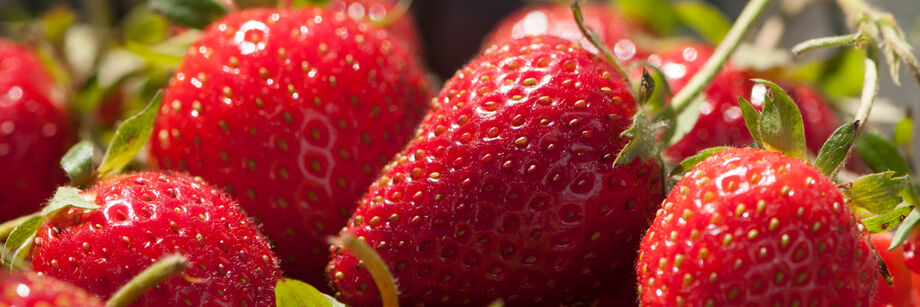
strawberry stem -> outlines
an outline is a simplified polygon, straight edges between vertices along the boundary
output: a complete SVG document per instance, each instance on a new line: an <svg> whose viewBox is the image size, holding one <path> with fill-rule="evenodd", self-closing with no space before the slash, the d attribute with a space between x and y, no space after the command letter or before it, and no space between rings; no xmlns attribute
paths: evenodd
<svg viewBox="0 0 920 307"><path fill-rule="evenodd" d="M672 100L672 104L677 114L681 114L691 103L710 83L740 43L742 39L749 31L752 25L764 11L770 0L752 0L746 4L746 6L723 40L717 47L712 55L701 68L688 82L685 87L674 96Z"/></svg>
<svg viewBox="0 0 920 307"><path fill-rule="evenodd" d="M879 56L875 49L870 47L864 60L865 71L863 87L858 108L854 118L861 123L857 128L856 137L857 140L868 122L868 118L878 92L879 83L878 78L878 66ZM852 147L851 145L850 151L852 151Z"/></svg>
<svg viewBox="0 0 920 307"><path fill-rule="evenodd" d="M380 256L369 246L362 240L360 240L349 234L345 234L333 240L333 244L339 245L344 247L363 263L365 268L369 271L382 297L383 307L399 307L398 294L393 276Z"/></svg>
<svg viewBox="0 0 920 307"><path fill-rule="evenodd" d="M855 46L864 39L861 33L853 33L844 35L811 39L798 44L790 50L796 55L800 55L806 52L818 49L830 47L851 46Z"/></svg>
<svg viewBox="0 0 920 307"><path fill-rule="evenodd" d="M612 65L613 65L617 73L627 82L629 91L634 99L639 102L640 98L637 94L626 71L622 65L613 54L600 39L594 31L584 23L584 16L578 0L572 1L571 9L578 28L594 47L598 49L599 53Z"/></svg>
<svg viewBox="0 0 920 307"><path fill-rule="evenodd" d="M133 302L143 293L169 278L184 271L188 264L188 260L184 256L178 255L172 255L166 257L150 266L132 279L118 290L105 304L108 307L122 307L130 305Z"/></svg>

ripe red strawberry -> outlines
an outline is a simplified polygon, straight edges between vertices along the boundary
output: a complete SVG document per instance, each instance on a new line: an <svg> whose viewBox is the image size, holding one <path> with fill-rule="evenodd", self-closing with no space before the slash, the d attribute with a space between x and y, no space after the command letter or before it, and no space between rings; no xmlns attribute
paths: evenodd
<svg viewBox="0 0 920 307"><path fill-rule="evenodd" d="M825 177L814 167L780 153L744 148L725 150L715 154L698 165L677 184L667 198L642 242L637 267L641 303L645 306L784 306L868 306L875 291L878 263L865 228L858 222L835 184Z"/></svg>
<svg viewBox="0 0 920 307"><path fill-rule="evenodd" d="M595 48L584 36L580 31L574 19L570 5L566 3L546 3L529 5L504 18L487 37L483 46L486 48L522 37L534 35L551 35L578 42L585 48L594 52ZM621 15L611 5L591 2L582 5L585 25L594 29L601 41L622 61L626 62L643 57L644 52L638 49L634 42L629 37L630 33L629 26Z"/></svg>
<svg viewBox="0 0 920 307"><path fill-rule="evenodd" d="M367 20L377 23L383 22L388 18L392 18L387 14L398 14L396 6L398 1L394 0L332 0L327 4L333 11L344 12L350 17L356 20ZM391 35L401 40L405 45L406 49L412 51L416 54L420 54L422 49L422 42L414 19L410 13L406 12L391 23L385 26Z"/></svg>
<svg viewBox="0 0 920 307"><path fill-rule="evenodd" d="M407 305L483 305L501 297L507 305L554 305L590 300L608 283L632 281L614 272L633 263L637 241L662 197L661 170L655 159L637 160L615 169L612 162L629 139L619 135L628 127L637 106L626 88L626 81L616 75L611 66L573 42L549 35L518 39L485 51L447 82L412 142L384 171L379 180L372 185L343 232L363 240L379 253L397 279L401 302ZM378 303L378 292L368 272L361 268L356 257L336 247L327 271L342 299L359 307Z"/></svg>
<svg viewBox="0 0 920 307"><path fill-rule="evenodd" d="M682 89L693 75L697 73L714 52L714 48L710 45L702 43L694 43L692 42L673 46L662 52L648 56L649 63L658 67L664 76L673 95ZM633 70L634 77L641 77L642 70L640 68ZM727 63L723 70L736 70L731 63Z"/></svg>
<svg viewBox="0 0 920 307"><path fill-rule="evenodd" d="M882 307L917 306L920 302L920 297L917 297L917 289L912 289L912 276L911 272L905 265L902 245L892 251L887 250L892 240L892 233L888 232L872 234L872 240L877 251L879 251L881 258L886 264L888 269L892 276L893 284L891 285L887 284L882 277L878 277L877 290L871 306Z"/></svg>
<svg viewBox="0 0 920 307"><path fill-rule="evenodd" d="M133 277L161 258L177 252L188 258L190 265L180 276L170 278L144 294L135 302L134 306L211 306L215 305L266 306L274 304L274 286L281 275L278 264L267 243L234 201L227 196L198 179L180 175L143 173L116 177L103 181L84 193L85 197L103 208L90 210L67 208L53 216L37 233L31 254L33 270L69 282L106 299Z"/></svg>
<svg viewBox="0 0 920 307"><path fill-rule="evenodd" d="M88 293L84 290L69 284L50 277L41 276L32 272L16 271L11 271L4 270L0 275L0 306L39 307L39 306L52 307L82 306L87 307L103 306L102 302L93 295Z"/></svg>
<svg viewBox="0 0 920 307"><path fill-rule="evenodd" d="M357 200L376 176L378 171L408 140L428 101L429 89L417 60L386 32L369 24L355 21L343 14L314 8L301 10L246 10L229 15L207 29L192 47L166 90L162 111L156 122L151 152L158 168L186 170L230 191L248 213L263 223L264 232L273 241L286 272L314 284L322 282L322 268L328 260L325 239L343 226Z"/></svg>
<svg viewBox="0 0 920 307"><path fill-rule="evenodd" d="M12 42L0 39L0 170L4 171L0 179L0 220L6 220L37 211L44 200L51 196L56 186L66 182L66 176L57 163L73 142L73 134L64 103L63 94L33 51L25 47Z"/></svg>

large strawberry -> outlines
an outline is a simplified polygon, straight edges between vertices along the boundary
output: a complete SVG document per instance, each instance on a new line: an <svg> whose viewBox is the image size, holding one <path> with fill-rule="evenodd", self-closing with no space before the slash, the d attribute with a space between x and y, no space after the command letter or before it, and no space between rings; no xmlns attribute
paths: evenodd
<svg viewBox="0 0 920 307"><path fill-rule="evenodd" d="M892 240L892 232L885 232L872 235L872 240L882 259L886 264L891 275L893 284L889 285L881 276L877 281L878 287L871 306L881 307L917 306L920 302L919 289L913 289L912 272L906 267L903 252L903 245L893 250L888 250Z"/></svg>
<svg viewBox="0 0 920 307"><path fill-rule="evenodd" d="M613 272L632 265L637 241L662 197L662 179L656 159L636 160L615 168L613 162L629 139L622 136L637 108L624 82L605 61L584 50L579 44L549 35L517 39L485 51L446 83L411 143L386 169L364 197L344 230L377 250L397 279L401 302L410 305L483 305L501 297L509 305L555 305L586 300L598 294L607 282L622 282L632 280ZM352 254L333 246L334 257L327 270L342 299L359 307L377 303L378 291L367 272Z"/></svg>
<svg viewBox="0 0 920 307"><path fill-rule="evenodd" d="M268 244L235 202L223 193L196 178L180 175L143 173L116 177L100 182L82 195L101 209L66 208L52 216L36 235L31 255L33 269L41 274L55 277L81 287L105 299L133 277L161 258L177 252L187 258L191 265L179 276L170 278L144 294L133 304L137 306L214 306L218 305L265 306L274 304L274 286L281 274L278 263Z"/></svg>
<svg viewBox="0 0 920 307"><path fill-rule="evenodd" d="M0 170L4 171L0 178L0 220L6 220L38 210L43 200L51 196L56 186L67 181L65 175L58 166L58 162L73 141L72 128L64 105L63 92L57 86L35 53L26 47L12 42L0 39Z"/></svg>
<svg viewBox="0 0 920 307"><path fill-rule="evenodd" d="M0 306L37 307L66 307L70 306L103 307L102 303L98 298L82 289L53 278L39 275L33 272L17 271L5 271L0 273Z"/></svg>
<svg viewBox="0 0 920 307"><path fill-rule="evenodd" d="M230 191L240 202L246 212L261 221L266 235L273 241L286 272L314 283L322 282L322 268L328 260L325 239L342 227L361 194L374 179L380 169L408 140L428 101L429 91L422 71L414 56L393 40L388 32L338 13L312 8L300 10L246 10L229 15L207 29L191 48L165 93L162 111L156 122L151 152L158 168L186 170Z"/></svg>
<svg viewBox="0 0 920 307"><path fill-rule="evenodd" d="M583 47L592 50L596 50L581 32L573 17L571 7L566 3L546 3L529 5L511 14L500 21L486 38L483 46L486 48L518 38L535 35L551 35L582 43ZM622 61L629 61L643 57L644 52L639 50L631 38L629 25L613 6L601 3L590 2L583 5L584 19L584 24L594 29L599 39Z"/></svg>
<svg viewBox="0 0 920 307"><path fill-rule="evenodd" d="M637 267L641 303L645 306L764 306L772 305L799 306L868 306L875 291L878 261L865 229L856 218L836 185L814 167L780 153L754 149L727 149L711 156L698 165L674 187L642 242Z"/></svg>

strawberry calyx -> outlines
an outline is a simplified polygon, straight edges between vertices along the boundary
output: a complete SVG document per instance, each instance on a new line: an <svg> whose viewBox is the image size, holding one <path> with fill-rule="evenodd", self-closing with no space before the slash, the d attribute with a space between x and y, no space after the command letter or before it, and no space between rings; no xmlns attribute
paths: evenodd
<svg viewBox="0 0 920 307"><path fill-rule="evenodd" d="M346 305L327 295L321 292L312 286L304 282L295 279L283 278L276 283L274 291L275 292L276 306L280 307L311 306L334 307L345 307Z"/></svg>
<svg viewBox="0 0 920 307"><path fill-rule="evenodd" d="M145 292L150 289L156 286L163 281L184 271L190 263L186 257L177 254L165 257L147 268L129 281L123 286L106 302L105 306L110 307L121 307L128 306Z"/></svg>

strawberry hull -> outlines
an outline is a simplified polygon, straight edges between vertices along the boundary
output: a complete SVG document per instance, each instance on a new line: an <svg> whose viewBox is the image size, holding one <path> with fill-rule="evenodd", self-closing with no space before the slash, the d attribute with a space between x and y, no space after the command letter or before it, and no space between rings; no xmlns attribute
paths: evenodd
<svg viewBox="0 0 920 307"><path fill-rule="evenodd" d="M484 305L500 297L510 306L568 304L590 301L605 290L620 284L631 284L634 279L619 274L633 265L637 241L663 197L661 170L655 159L613 167L613 160L630 139L619 136L629 125L636 106L623 81L609 65L572 42L547 35L515 40L488 50L449 80L409 146L387 167L360 203L344 232L363 239L381 255L397 279L401 302L410 305ZM327 270L343 301L360 306L378 303L378 292L367 271L359 268L357 259L339 247L332 246L334 257Z"/></svg>

